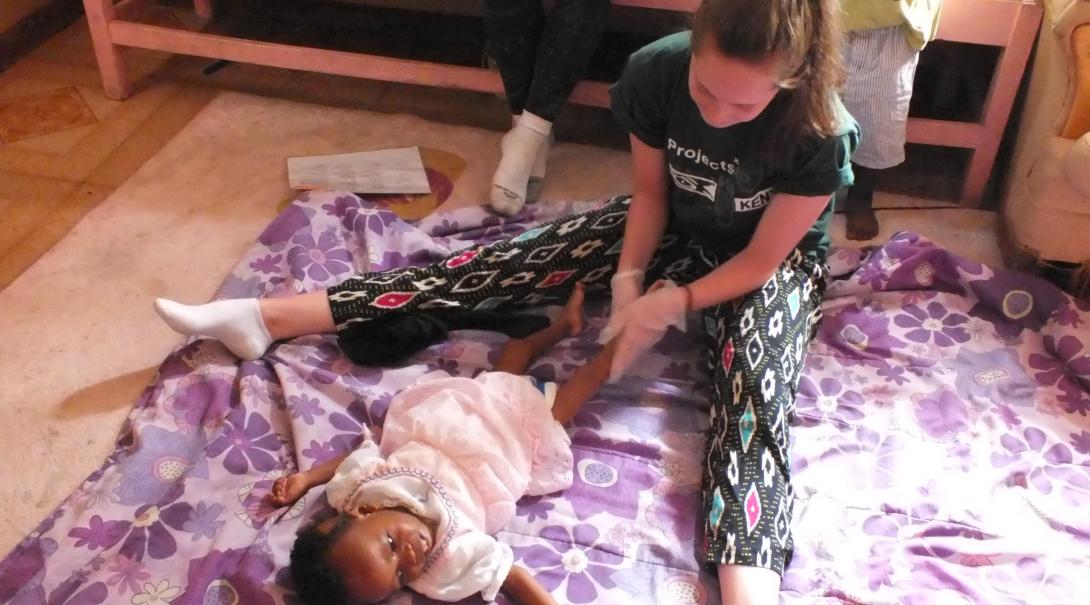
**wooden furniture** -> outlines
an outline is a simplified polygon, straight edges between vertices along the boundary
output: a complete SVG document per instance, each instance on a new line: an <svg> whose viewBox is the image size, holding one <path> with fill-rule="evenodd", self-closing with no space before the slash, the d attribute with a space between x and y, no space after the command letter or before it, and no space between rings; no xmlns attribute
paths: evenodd
<svg viewBox="0 0 1090 605"><path fill-rule="evenodd" d="M389 81L497 93L503 90L497 73L484 69L255 41L141 23L125 19L139 0L83 0L106 95L113 99L125 99L132 91L121 47L135 47L239 62ZM911 118L908 125L908 142L971 149L972 155L959 197L963 206L978 206L991 171L1008 116L1041 20L1042 8L1033 0L944 0L939 33L939 39L1001 47L1002 51L980 122L973 123ZM572 102L597 106L608 106L608 83L584 81L573 91ZM614 5L680 11L694 11L700 0L613 0ZM209 19L213 12L213 0L193 0L196 14Z"/></svg>

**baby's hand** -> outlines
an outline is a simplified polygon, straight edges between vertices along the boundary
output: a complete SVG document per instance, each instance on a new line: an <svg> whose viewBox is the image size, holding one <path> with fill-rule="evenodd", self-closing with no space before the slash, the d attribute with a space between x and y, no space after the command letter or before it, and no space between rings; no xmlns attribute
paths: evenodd
<svg viewBox="0 0 1090 605"><path fill-rule="evenodd" d="M271 502L275 505L279 507L291 506L301 498L307 490L304 479L300 473L295 473L280 478L275 481L271 491L268 496Z"/></svg>

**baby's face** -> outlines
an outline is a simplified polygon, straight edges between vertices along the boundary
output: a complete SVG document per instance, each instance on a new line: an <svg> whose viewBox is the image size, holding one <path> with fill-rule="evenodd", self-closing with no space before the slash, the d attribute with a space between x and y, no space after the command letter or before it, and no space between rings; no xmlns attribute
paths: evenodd
<svg viewBox="0 0 1090 605"><path fill-rule="evenodd" d="M353 517L349 526L330 548L328 558L330 565L338 571L352 597L360 603L377 603L420 577L428 554L434 545L433 531L422 519L401 510L386 509L370 513L352 512L344 513ZM319 531L328 532L337 519L333 518L318 526Z"/></svg>

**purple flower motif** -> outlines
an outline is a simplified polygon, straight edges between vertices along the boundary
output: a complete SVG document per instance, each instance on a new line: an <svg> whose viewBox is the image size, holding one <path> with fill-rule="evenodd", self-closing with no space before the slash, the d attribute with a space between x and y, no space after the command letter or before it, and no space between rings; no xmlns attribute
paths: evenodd
<svg viewBox="0 0 1090 605"><path fill-rule="evenodd" d="M1022 421L1018 414L1008 405L1000 405L996 407L996 413L1004 423L1008 430L1012 429L1016 426L1020 425Z"/></svg>
<svg viewBox="0 0 1090 605"><path fill-rule="evenodd" d="M907 339L921 343L934 342L937 346L948 347L956 343L967 343L970 337L967 331L962 326L968 320L967 316L956 313L949 313L944 305L938 302L930 302L925 310L915 305L910 305L904 308L904 314L900 314L894 317L894 323L898 326L910 330L904 335Z"/></svg>
<svg viewBox="0 0 1090 605"><path fill-rule="evenodd" d="M183 479L188 476L207 478L208 470L204 454L205 441L201 435L165 430L155 426L147 425L139 431L139 445L120 460L117 467L121 476L120 483L115 492L121 504L132 505L158 501L163 498Z"/></svg>
<svg viewBox="0 0 1090 605"><path fill-rule="evenodd" d="M215 503L208 505L201 501L183 524L182 529L192 534L192 540L195 541L203 537L212 539L225 522L218 519L224 510L222 505Z"/></svg>
<svg viewBox="0 0 1090 605"><path fill-rule="evenodd" d="M336 452L346 452L356 449L363 440L371 435L372 430L379 430L392 396L386 395L379 398L374 398L369 406L364 399L356 399L345 409L346 415L336 412L330 415L330 424L344 433L334 436L329 443L329 447Z"/></svg>
<svg viewBox="0 0 1090 605"><path fill-rule="evenodd" d="M209 429L219 426L233 403L238 401L237 385L224 374L191 374L184 377L179 381L172 394L163 404L165 410L173 416L179 428L185 431L193 431L201 427Z"/></svg>
<svg viewBox="0 0 1090 605"><path fill-rule="evenodd" d="M877 371L877 375L884 378L886 382L893 382L899 386L903 385L909 381L904 367L897 365L892 365L881 363Z"/></svg>
<svg viewBox="0 0 1090 605"><path fill-rule="evenodd" d="M992 453L991 460L994 467L1009 467L1010 479L1016 484L1025 485L1027 481L1039 491L1046 494L1051 493L1052 489L1051 479L1064 479L1065 474L1063 466L1072 463L1072 457L1070 449L1062 443L1057 443L1049 447L1045 433L1034 427L1028 427L1023 432L1024 439L1020 439L1014 434L1005 434L1000 439L1000 443L1007 453Z"/></svg>
<svg viewBox="0 0 1090 605"><path fill-rule="evenodd" d="M861 395L855 391L844 389L841 382L833 378L823 378L817 384L807 375L800 380L796 404L796 412L800 418L808 420L810 425L829 419L834 419L850 424L862 419L864 415L863 410L864 401Z"/></svg>
<svg viewBox="0 0 1090 605"><path fill-rule="evenodd" d="M1071 304L1069 300L1065 299L1063 303L1053 316L1053 320L1059 325L1075 329L1077 329L1086 321L1075 305Z"/></svg>
<svg viewBox="0 0 1090 605"><path fill-rule="evenodd" d="M697 484L685 486L674 485L671 481L662 481L654 489L654 496L646 514L647 521L664 532L664 534L682 543L691 543L695 537L696 525L692 520L692 511L698 510L702 498Z"/></svg>
<svg viewBox="0 0 1090 605"><path fill-rule="evenodd" d="M519 501L516 513L517 516L525 516L528 522L532 522L538 519L546 520L549 513L556 506L544 496L526 496Z"/></svg>
<svg viewBox="0 0 1090 605"><path fill-rule="evenodd" d="M97 605L106 601L109 590L104 582L95 582L85 586L85 579L76 574L64 581L46 598L42 587L38 586L31 590L24 592L10 602L10 605L39 605L45 603L49 605Z"/></svg>
<svg viewBox="0 0 1090 605"><path fill-rule="evenodd" d="M303 455L316 461L317 464L333 458L343 450L336 450L329 442L321 443L311 439L309 446L301 451ZM351 447L346 449L342 452L350 451Z"/></svg>
<svg viewBox="0 0 1090 605"><path fill-rule="evenodd" d="M1065 295L1055 286L1042 279L1018 272L996 268L992 278L970 282L970 287L980 300L968 313L993 322L999 335L1011 338L1018 336L1024 329L1039 330L1053 313L1065 299Z"/></svg>
<svg viewBox="0 0 1090 605"><path fill-rule="evenodd" d="M1085 455L1090 456L1090 433L1084 430L1079 433L1070 433L1072 448L1076 451Z"/></svg>
<svg viewBox="0 0 1090 605"><path fill-rule="evenodd" d="M249 605L274 605L275 601L265 589L266 580L274 573L275 566L266 550L258 546L223 551L213 550L206 556L190 561L185 584L187 589L171 605L204 605L208 603L237 603Z"/></svg>
<svg viewBox="0 0 1090 605"><path fill-rule="evenodd" d="M310 397L304 393L297 395L293 395L288 398L289 402L289 407L292 418L302 418L305 423L309 425L313 425L316 417L324 415L325 411L321 408L319 400L316 398Z"/></svg>
<svg viewBox="0 0 1090 605"><path fill-rule="evenodd" d="M438 358L426 363L427 371L442 371L452 376L460 376L460 370L458 361L454 359Z"/></svg>
<svg viewBox="0 0 1090 605"><path fill-rule="evenodd" d="M845 473L845 479L856 488L872 488L888 489L894 484L900 474L898 466L901 452L905 446L892 433L884 435L865 427L857 427L854 434L846 433L839 435L834 449L830 449L820 456L820 461L829 464L836 462L850 467L852 471Z"/></svg>
<svg viewBox="0 0 1090 605"><path fill-rule="evenodd" d="M300 281L307 277L316 282L324 282L331 278L349 273L352 269L352 255L347 249L339 247L335 233L330 229L321 234L316 242L311 234L301 233L292 238L293 246L287 251L287 259L291 269L291 275Z"/></svg>
<svg viewBox="0 0 1090 605"><path fill-rule="evenodd" d="M86 546L90 550L106 549L111 547L123 537L129 528L129 523L121 521L103 521L99 515L93 515L89 521L88 528L76 527L69 531L67 535L75 539L74 547Z"/></svg>
<svg viewBox="0 0 1090 605"><path fill-rule="evenodd" d="M821 341L840 354L840 362L846 366L859 365L885 365L886 361L892 357L895 349L903 347L905 343L891 335L889 329L890 322L889 318L874 314L856 304L845 307L840 313L829 316L823 321L819 332Z"/></svg>
<svg viewBox="0 0 1090 605"><path fill-rule="evenodd" d="M955 385L958 392L965 397L1025 407L1033 406L1033 397L1036 387L1027 374L1019 361L1017 351L1009 349L996 349L982 353L978 353L966 348L960 350L956 358L947 362L955 377Z"/></svg>
<svg viewBox="0 0 1090 605"><path fill-rule="evenodd" d="M955 394L947 390L940 390L922 399L915 404L915 414L921 427L932 437L938 439L949 439L968 428L968 416L966 404Z"/></svg>
<svg viewBox="0 0 1090 605"><path fill-rule="evenodd" d="M258 238L260 243L269 247L275 252L283 249L287 242L297 233L303 232L310 227L310 220L315 211L302 206L297 203L293 203L274 219Z"/></svg>
<svg viewBox="0 0 1090 605"><path fill-rule="evenodd" d="M1073 390L1066 390L1060 395L1059 399L1066 404L1065 411L1069 414L1077 414L1085 417L1090 410L1090 398L1080 391L1071 389Z"/></svg>
<svg viewBox="0 0 1090 605"><path fill-rule="evenodd" d="M279 254L274 255L268 254L260 258L254 260L248 265L253 271L265 274L278 274L280 271L279 263L283 260L283 255Z"/></svg>
<svg viewBox="0 0 1090 605"><path fill-rule="evenodd" d="M304 359L304 365L313 368L310 379L324 385L332 384L339 378L355 392L365 386L372 386L378 384L382 379L383 371L378 368L361 366L353 363L347 358L335 344L328 342L322 342Z"/></svg>
<svg viewBox="0 0 1090 605"><path fill-rule="evenodd" d="M38 538L27 538L2 560L2 566L0 576L0 602L9 603L13 597L27 586L40 584L41 579L44 575L46 558L56 550L56 543L48 544L46 540Z"/></svg>
<svg viewBox="0 0 1090 605"><path fill-rule="evenodd" d="M343 217L350 213L358 210L362 204L362 200L358 197L354 195L345 195L343 196L338 196L334 199L332 204L324 204L320 207L328 216L335 217Z"/></svg>
<svg viewBox="0 0 1090 605"><path fill-rule="evenodd" d="M118 555L113 565L108 566L108 570L114 573L106 582L111 586L119 586L119 593L123 594L129 589L135 594L140 591L141 583L150 579L151 575L140 561L130 559L124 555Z"/></svg>
<svg viewBox="0 0 1090 605"><path fill-rule="evenodd" d="M146 504L136 509L129 534L119 549L120 554L134 561L144 560L145 555L155 559L164 559L174 555L177 550L177 544L170 529L181 531L184 524L192 514L193 508L188 502L175 502L171 504L157 505ZM174 497L175 500L183 494L180 488Z"/></svg>
<svg viewBox="0 0 1090 605"><path fill-rule="evenodd" d="M244 278L231 273L226 277L217 290L215 294L215 299L218 300L248 298L253 298L260 297L264 294L266 286L264 279L259 276L252 276Z"/></svg>
<svg viewBox="0 0 1090 605"><path fill-rule="evenodd" d="M889 279L885 286L884 290L920 290L930 292L949 292L962 295L964 291L958 271L958 259L945 250L934 247L912 247L897 251L890 255L904 254L889 272Z"/></svg>
<svg viewBox="0 0 1090 605"><path fill-rule="evenodd" d="M1085 400L1085 395L1090 389L1090 351L1084 352L1082 343L1074 336L1067 335L1057 339L1052 336L1045 336L1043 345L1047 355L1031 354L1028 361L1030 367L1039 371L1035 376L1037 382L1043 386L1056 386L1062 393L1060 400L1067 404L1067 413L1078 413L1084 416L1090 403Z"/></svg>
<svg viewBox="0 0 1090 605"><path fill-rule="evenodd" d="M215 458L227 452L223 465L225 469L234 474L246 474L251 464L256 471L270 471L277 467L277 458L269 453L281 450L281 442L277 434L269 432L271 428L267 420L257 413L253 413L246 419L244 410L240 409L243 420L228 419L226 429L207 447L207 453L210 458Z"/></svg>
<svg viewBox="0 0 1090 605"><path fill-rule="evenodd" d="M330 216L341 216L341 222L345 229L353 233L358 237L367 237L369 231L377 236L386 235L385 228L400 220L395 213L375 202L362 200L354 196L342 196L335 199L333 205L326 204L321 206Z"/></svg>
<svg viewBox="0 0 1090 605"><path fill-rule="evenodd" d="M606 512L617 517L635 520L638 512L640 493L653 487L661 476L648 462L660 458L656 446L627 442L615 442L604 439L588 431L579 431L573 438L574 469L574 483L565 495L571 502L576 517L581 520L587 519L601 512Z"/></svg>
<svg viewBox="0 0 1090 605"><path fill-rule="evenodd" d="M567 580L565 595L568 602L581 604L595 602L598 598L598 588L612 589L616 586L611 576L625 559L612 546L599 542L599 531L591 524L578 524L569 531L566 527L554 525L545 527L540 534L546 544L512 548L518 558L528 567L536 571L535 575L546 591L554 592Z"/></svg>

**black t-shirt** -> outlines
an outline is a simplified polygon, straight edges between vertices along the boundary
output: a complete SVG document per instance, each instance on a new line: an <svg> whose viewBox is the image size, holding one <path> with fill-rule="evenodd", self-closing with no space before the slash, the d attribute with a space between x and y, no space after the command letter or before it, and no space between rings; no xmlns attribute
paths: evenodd
<svg viewBox="0 0 1090 605"><path fill-rule="evenodd" d="M611 89L611 107L621 126L649 146L664 150L672 183L669 192L671 226L727 258L743 249L749 243L766 206L775 192L807 196L829 195L853 182L850 157L859 141L858 126L838 100L840 130L836 136L806 140L783 166L775 167L763 160L761 150L780 111L775 101L752 121L717 129L704 122L688 91L688 77L691 55L691 33L683 32L656 41L632 54L619 81ZM827 231L833 204L829 205L798 245L806 252L822 259L829 244Z"/></svg>

